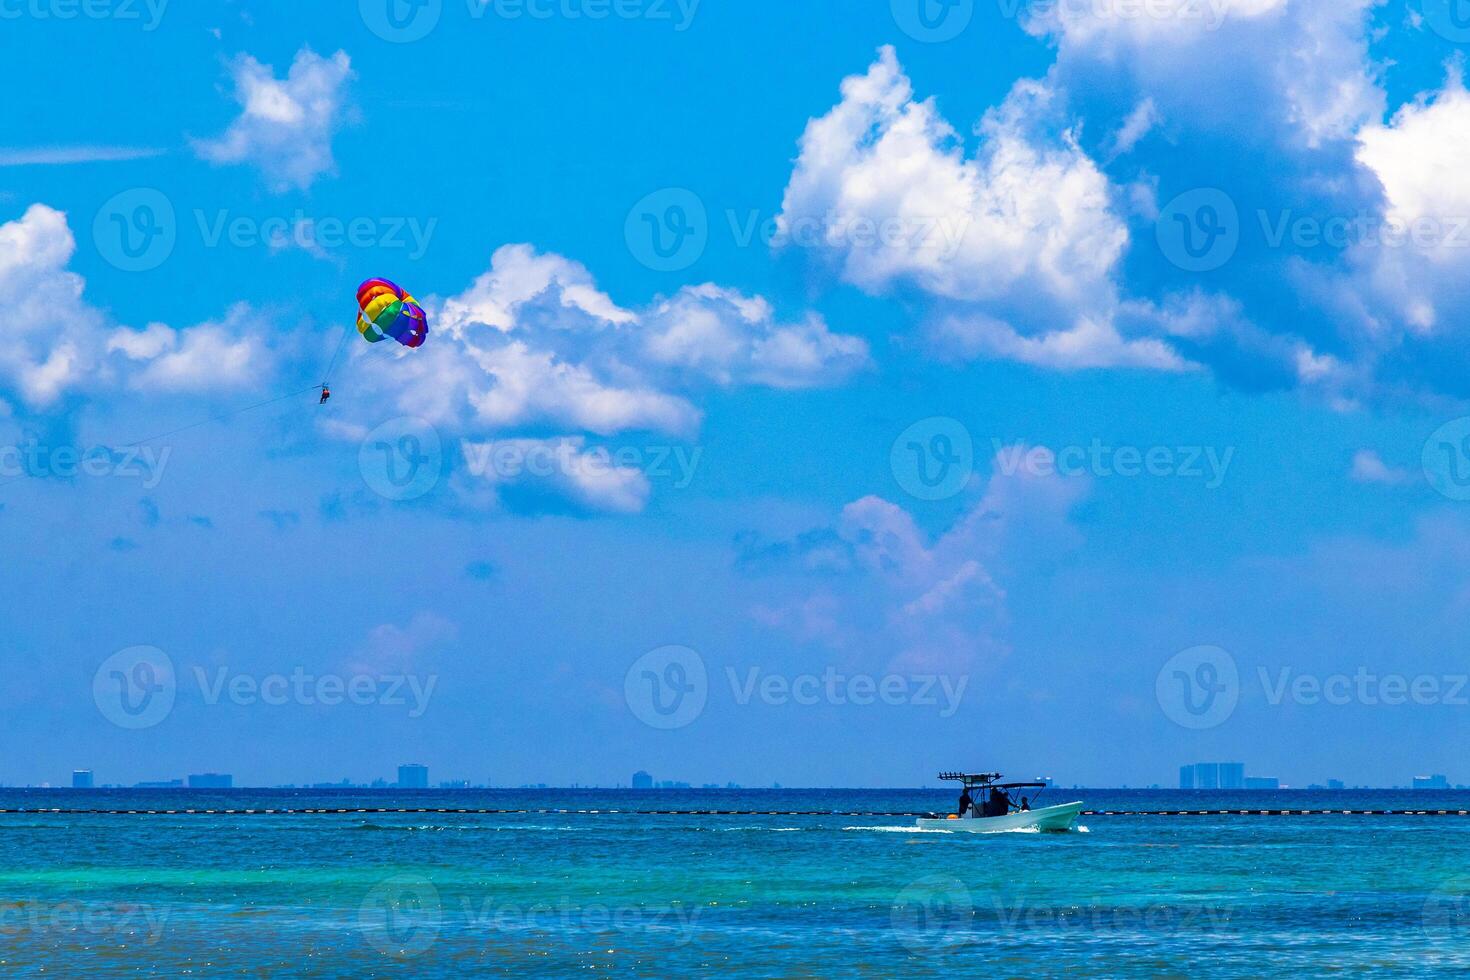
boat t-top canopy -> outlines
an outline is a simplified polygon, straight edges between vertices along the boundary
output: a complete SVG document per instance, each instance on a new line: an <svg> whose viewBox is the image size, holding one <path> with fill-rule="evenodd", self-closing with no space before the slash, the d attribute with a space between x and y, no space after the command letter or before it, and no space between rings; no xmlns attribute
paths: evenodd
<svg viewBox="0 0 1470 980"><path fill-rule="evenodd" d="M999 788L1003 789L1024 788L1047 788L1048 784L1044 782L1009 782L1005 783L997 782L1001 777L1002 773L984 773L972 774L945 771L938 774L939 779L949 781L959 781L963 783L966 789L981 788Z"/></svg>

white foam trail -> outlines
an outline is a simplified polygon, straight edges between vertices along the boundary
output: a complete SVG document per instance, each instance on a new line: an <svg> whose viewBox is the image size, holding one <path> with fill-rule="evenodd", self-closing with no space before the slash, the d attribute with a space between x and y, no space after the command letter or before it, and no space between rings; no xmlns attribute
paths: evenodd
<svg viewBox="0 0 1470 980"><path fill-rule="evenodd" d="M751 826L740 826L715 828L722 832L796 832L801 830L801 828L795 827L770 827L758 825Z"/></svg>
<svg viewBox="0 0 1470 980"><path fill-rule="evenodd" d="M1000 830L975 832L971 831L954 831L938 828L925 828L914 826L887 826L853 826L843 827L843 831L858 831L915 834L943 834L948 835L961 833L985 836L1007 834L1042 834L1042 829L1035 827L1025 827ZM1083 825L1073 828L1078 833L1090 833L1089 829Z"/></svg>

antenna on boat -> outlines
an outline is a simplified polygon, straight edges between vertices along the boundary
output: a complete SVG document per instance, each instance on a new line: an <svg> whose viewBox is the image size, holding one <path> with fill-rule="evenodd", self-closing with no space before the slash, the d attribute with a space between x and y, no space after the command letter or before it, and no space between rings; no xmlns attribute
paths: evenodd
<svg viewBox="0 0 1470 980"><path fill-rule="evenodd" d="M938 774L939 780L954 781L960 781L968 788L976 786L986 786L1001 778L1001 772L989 773L969 774L961 772L945 771Z"/></svg>

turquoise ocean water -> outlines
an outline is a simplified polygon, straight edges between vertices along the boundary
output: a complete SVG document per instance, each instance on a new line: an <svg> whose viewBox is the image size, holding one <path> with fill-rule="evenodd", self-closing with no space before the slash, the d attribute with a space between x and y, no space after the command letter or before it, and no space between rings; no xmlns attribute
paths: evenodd
<svg viewBox="0 0 1470 980"><path fill-rule="evenodd" d="M1470 818L1357 816L1263 817L1086 817L1072 835L916 833L908 817L650 816L604 813L570 815L0 815L0 971L6 975L561 976L584 973L657 977L714 970L722 977L923 976L986 971L990 976L1150 976L1251 977L1282 974L1417 975L1470 970ZM936 810L951 806L950 791L461 791L406 794L298 791L4 791L1 807L307 807L378 806L774 810ZM1043 803L1081 798L1096 808L1334 807L1470 809L1470 792L1204 793L1052 789Z"/></svg>

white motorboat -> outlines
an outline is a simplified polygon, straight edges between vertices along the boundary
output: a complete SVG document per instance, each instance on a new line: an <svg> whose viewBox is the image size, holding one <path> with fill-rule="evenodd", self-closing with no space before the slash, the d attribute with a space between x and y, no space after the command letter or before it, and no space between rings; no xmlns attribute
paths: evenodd
<svg viewBox="0 0 1470 980"><path fill-rule="evenodd" d="M940 774L939 779L963 782L962 801L968 801L963 812L942 816L936 814L919 818L916 825L923 829L972 833L987 833L1026 830L1049 831L1068 831L1073 829L1084 805L1081 801L1036 808L1031 807L1031 799L1036 793L1016 799L1010 794L1012 790L1032 789L1038 792L1049 785L1043 782L999 782L1001 773L973 774L946 772Z"/></svg>

